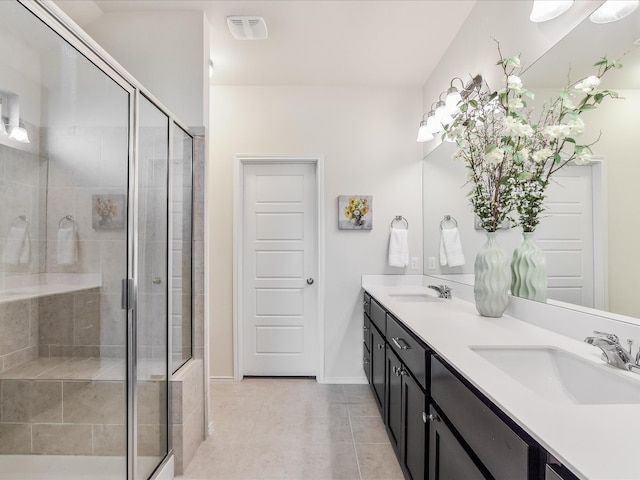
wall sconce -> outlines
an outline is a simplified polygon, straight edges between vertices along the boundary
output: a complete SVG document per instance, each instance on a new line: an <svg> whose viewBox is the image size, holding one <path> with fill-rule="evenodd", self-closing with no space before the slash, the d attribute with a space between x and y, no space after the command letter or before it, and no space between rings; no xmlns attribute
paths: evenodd
<svg viewBox="0 0 640 480"><path fill-rule="evenodd" d="M9 135L9 139L23 143L30 143L26 129L24 128L24 124L19 121L19 101L17 95L4 95L0 94L0 135ZM6 108L7 112L7 116L4 116L3 108Z"/></svg>
<svg viewBox="0 0 640 480"><path fill-rule="evenodd" d="M570 8L573 4L573 0L534 0L534 2L530 16L530 21L537 23L548 21L559 16Z"/></svg>
<svg viewBox="0 0 640 480"><path fill-rule="evenodd" d="M601 24L614 22L623 19L634 11L640 3L640 0L622 0L618 1L614 0L608 0L603 4L589 17L592 23Z"/></svg>
<svg viewBox="0 0 640 480"><path fill-rule="evenodd" d="M419 142L427 142L433 139L434 135L442 131L445 126L453 121L453 116L459 112L458 103L463 99L465 99L473 93L481 88L483 80L480 75L476 75L465 85L462 79L457 77L451 80L450 86L446 92L442 92L437 101L432 104L430 110L423 116L419 126L417 140ZM457 80L460 82L461 88L460 92L453 84ZM445 97L443 101L443 94Z"/></svg>

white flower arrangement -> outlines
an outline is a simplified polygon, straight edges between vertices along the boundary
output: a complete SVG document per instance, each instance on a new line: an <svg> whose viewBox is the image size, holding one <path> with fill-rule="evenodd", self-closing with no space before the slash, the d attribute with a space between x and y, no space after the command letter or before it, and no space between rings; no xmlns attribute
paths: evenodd
<svg viewBox="0 0 640 480"><path fill-rule="evenodd" d="M591 147L597 140L589 144L579 144L576 139L586 128L580 113L594 109L607 97L618 98L614 91L598 89L602 78L609 70L623 66L617 61L610 61L604 56L593 65L598 68L597 74L565 86L556 98L544 105L537 121L532 121L532 110L527 105L527 99L534 99L534 94L523 87L522 79L514 73L520 68L519 56L504 58L498 46L499 59L497 63L503 70L505 87L492 93L483 89L462 99L458 105L459 111L445 128L443 136L457 143L458 149L454 157L465 161L473 188L469 194L474 211L479 218L482 228L490 232L495 231L515 211L519 216L511 219L526 232L534 231L544 210L545 191L552 176L570 162L586 164L591 160Z"/></svg>

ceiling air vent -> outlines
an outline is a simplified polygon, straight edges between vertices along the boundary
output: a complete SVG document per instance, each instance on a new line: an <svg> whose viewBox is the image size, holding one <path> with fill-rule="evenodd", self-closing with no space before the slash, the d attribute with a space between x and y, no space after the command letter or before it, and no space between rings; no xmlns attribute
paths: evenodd
<svg viewBox="0 0 640 480"><path fill-rule="evenodd" d="M268 35L266 23L262 17L256 16L229 16L227 19L229 29L234 38L240 40L262 40L267 39Z"/></svg>

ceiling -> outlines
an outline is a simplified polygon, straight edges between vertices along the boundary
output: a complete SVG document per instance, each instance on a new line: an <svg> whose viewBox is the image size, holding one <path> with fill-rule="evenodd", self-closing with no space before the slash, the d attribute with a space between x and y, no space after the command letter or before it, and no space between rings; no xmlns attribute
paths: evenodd
<svg viewBox="0 0 640 480"><path fill-rule="evenodd" d="M198 10L206 12L211 28L211 58L214 64L212 83L219 85L354 85L420 87L425 83L474 5L476 1L448 0L236 0L83 0L61 0L57 2L81 27L106 14L125 11L164 10ZM270 38L262 41L241 41L233 39L226 25L228 15L255 15L265 17Z"/></svg>

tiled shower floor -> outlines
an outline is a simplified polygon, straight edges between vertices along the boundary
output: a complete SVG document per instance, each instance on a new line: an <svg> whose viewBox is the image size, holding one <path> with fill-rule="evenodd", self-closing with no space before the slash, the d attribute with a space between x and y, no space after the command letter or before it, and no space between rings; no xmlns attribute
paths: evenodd
<svg viewBox="0 0 640 480"><path fill-rule="evenodd" d="M256 480L261 479L324 480L399 480L403 477L368 385L324 385L308 379L249 378L240 383L211 383L211 410L215 433L202 444L180 480L227 479Z"/></svg>

